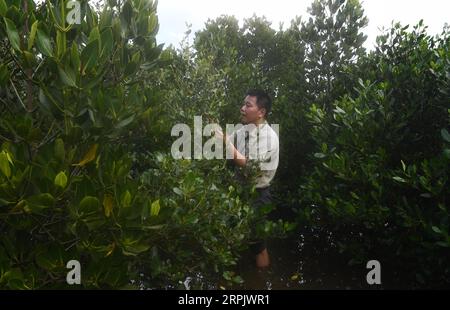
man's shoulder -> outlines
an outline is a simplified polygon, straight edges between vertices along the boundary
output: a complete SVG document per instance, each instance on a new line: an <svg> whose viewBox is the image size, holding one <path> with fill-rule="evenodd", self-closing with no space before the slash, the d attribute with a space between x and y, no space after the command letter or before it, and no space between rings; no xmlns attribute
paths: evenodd
<svg viewBox="0 0 450 310"><path fill-rule="evenodd" d="M274 128L269 124L268 123L266 127L265 125L266 134L267 136L276 141L278 141L279 140L278 131L274 130ZM277 127L278 127L278 125L276 125Z"/></svg>

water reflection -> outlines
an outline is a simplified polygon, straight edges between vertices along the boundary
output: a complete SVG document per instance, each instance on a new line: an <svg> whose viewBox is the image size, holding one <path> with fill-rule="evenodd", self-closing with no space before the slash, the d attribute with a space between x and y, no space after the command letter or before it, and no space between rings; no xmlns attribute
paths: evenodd
<svg viewBox="0 0 450 310"><path fill-rule="evenodd" d="M365 289L370 288L366 282L366 270L360 266L349 266L346 261L338 251L332 233L311 229L310 231L301 233L284 240L275 240L269 241L269 250L272 261L269 269L262 271L257 269L254 265L254 259L250 253L246 253L242 258L238 269L245 282L241 287L234 286L230 288L257 289L274 289L278 290L301 289Z"/></svg>

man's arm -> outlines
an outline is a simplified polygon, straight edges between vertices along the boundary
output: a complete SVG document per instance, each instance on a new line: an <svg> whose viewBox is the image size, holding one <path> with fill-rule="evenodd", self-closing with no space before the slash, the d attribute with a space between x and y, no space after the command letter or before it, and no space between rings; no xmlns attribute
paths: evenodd
<svg viewBox="0 0 450 310"><path fill-rule="evenodd" d="M233 160L235 164L241 167L243 167L247 164L247 160L245 156L240 153L230 140L230 137L223 134L222 130L217 130L215 134L216 137L225 142L226 151L230 150L233 157Z"/></svg>
<svg viewBox="0 0 450 310"><path fill-rule="evenodd" d="M243 167L247 164L247 160L245 156L240 153L237 149L231 142L229 137L226 136L224 137L226 148L230 148L231 152L233 156L233 160L237 166Z"/></svg>

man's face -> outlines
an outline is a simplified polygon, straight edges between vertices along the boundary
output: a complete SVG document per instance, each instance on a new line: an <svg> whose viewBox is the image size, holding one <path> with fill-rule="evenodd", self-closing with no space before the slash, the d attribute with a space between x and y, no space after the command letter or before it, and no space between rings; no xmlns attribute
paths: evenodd
<svg viewBox="0 0 450 310"><path fill-rule="evenodd" d="M244 103L240 110L241 114L241 122L244 124L251 124L249 123L257 124L261 122L265 115L265 109L263 108L260 109L257 105L257 97L255 96L246 96L245 100L244 98Z"/></svg>

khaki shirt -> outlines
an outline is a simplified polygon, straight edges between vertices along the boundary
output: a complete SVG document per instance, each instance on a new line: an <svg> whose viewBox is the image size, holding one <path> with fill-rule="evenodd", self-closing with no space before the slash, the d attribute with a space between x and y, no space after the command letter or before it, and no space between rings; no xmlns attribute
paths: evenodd
<svg viewBox="0 0 450 310"><path fill-rule="evenodd" d="M256 181L256 188L264 188L269 186L275 175L278 166L279 158L279 139L277 134L273 128L265 120L265 122L257 126L253 124L248 124L243 126L232 134L232 141L238 151L250 161L254 160L257 161L261 170L261 174Z"/></svg>

